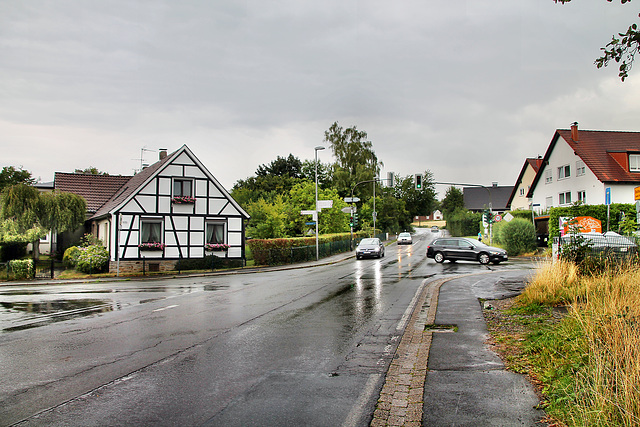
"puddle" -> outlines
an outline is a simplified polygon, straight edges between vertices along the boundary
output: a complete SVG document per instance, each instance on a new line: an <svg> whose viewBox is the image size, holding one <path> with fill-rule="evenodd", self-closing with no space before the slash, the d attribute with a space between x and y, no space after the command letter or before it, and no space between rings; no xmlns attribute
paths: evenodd
<svg viewBox="0 0 640 427"><path fill-rule="evenodd" d="M230 286L228 285L220 285L212 284L208 284L203 286L204 291L213 291L229 289Z"/></svg>
<svg viewBox="0 0 640 427"><path fill-rule="evenodd" d="M0 302L0 306L5 310L24 313L31 316L22 321L20 325L4 328L3 331L9 332L43 326L52 323L71 319L77 317L88 316L100 313L110 312L120 308L119 304L114 304L104 300L86 300L56 300L41 302Z"/></svg>

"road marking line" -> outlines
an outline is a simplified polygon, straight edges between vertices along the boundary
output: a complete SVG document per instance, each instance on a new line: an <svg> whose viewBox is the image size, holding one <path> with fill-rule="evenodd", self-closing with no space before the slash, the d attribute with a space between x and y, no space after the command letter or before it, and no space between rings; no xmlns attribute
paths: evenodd
<svg viewBox="0 0 640 427"><path fill-rule="evenodd" d="M172 308L179 306L177 305L169 305L169 306L152 310L153 312L157 312Z"/></svg>

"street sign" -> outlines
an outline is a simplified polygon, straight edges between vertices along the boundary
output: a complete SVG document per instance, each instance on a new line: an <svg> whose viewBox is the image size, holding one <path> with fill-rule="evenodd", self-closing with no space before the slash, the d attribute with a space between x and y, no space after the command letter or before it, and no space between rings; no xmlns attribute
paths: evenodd
<svg viewBox="0 0 640 427"><path fill-rule="evenodd" d="M327 208L327 209L332 208L333 204L333 200L318 200L317 203L317 207L319 210Z"/></svg>
<svg viewBox="0 0 640 427"><path fill-rule="evenodd" d="M503 219L507 222L509 222L513 219L514 219L513 215L508 212L504 215Z"/></svg>
<svg viewBox="0 0 640 427"><path fill-rule="evenodd" d="M360 201L361 200L357 197L345 197L344 200L347 203L356 203Z"/></svg>
<svg viewBox="0 0 640 427"><path fill-rule="evenodd" d="M304 224L309 225L315 225L315 221L310 221L312 222L307 222Z"/></svg>
<svg viewBox="0 0 640 427"><path fill-rule="evenodd" d="M496 222L500 222L502 220L502 216L500 214L496 214L494 217L494 221Z"/></svg>
<svg viewBox="0 0 640 427"><path fill-rule="evenodd" d="M345 213L350 213L352 212L352 208L350 207L345 207L340 210Z"/></svg>
<svg viewBox="0 0 640 427"><path fill-rule="evenodd" d="M301 213L301 215L312 215L317 211L313 210L302 210Z"/></svg>
<svg viewBox="0 0 640 427"><path fill-rule="evenodd" d="M606 187L605 190L605 205L610 205L611 203L611 189L610 187Z"/></svg>

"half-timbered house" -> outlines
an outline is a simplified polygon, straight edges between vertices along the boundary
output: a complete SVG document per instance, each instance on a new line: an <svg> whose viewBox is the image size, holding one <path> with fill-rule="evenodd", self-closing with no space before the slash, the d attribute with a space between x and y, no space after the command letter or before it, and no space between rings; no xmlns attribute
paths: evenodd
<svg viewBox="0 0 640 427"><path fill-rule="evenodd" d="M244 260L245 221L249 216L186 145L170 154L161 149L159 161L131 177L116 177L124 182L114 191L112 187L100 197L105 200L97 201L98 207L93 206L86 228L103 241L110 253L110 271L136 271L142 269L143 259L149 270L166 271L174 269L178 259L201 258L210 250L219 257ZM98 186L86 185L96 179L80 174L56 174L56 180L61 179L61 185L55 188L95 198ZM98 181L110 182L110 178L106 177Z"/></svg>

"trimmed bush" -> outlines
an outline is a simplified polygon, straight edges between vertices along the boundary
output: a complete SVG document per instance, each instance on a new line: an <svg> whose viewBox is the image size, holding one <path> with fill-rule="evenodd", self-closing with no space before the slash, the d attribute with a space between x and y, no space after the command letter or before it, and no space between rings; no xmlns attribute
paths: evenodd
<svg viewBox="0 0 640 427"><path fill-rule="evenodd" d="M100 245L93 245L86 247L78 248L79 253L78 254L76 264L76 269L82 272L91 274L103 272L107 270L109 262L109 254L107 249Z"/></svg>
<svg viewBox="0 0 640 427"><path fill-rule="evenodd" d="M535 251L536 247L536 237L534 225L530 221L520 218L514 218L513 220L504 224L500 228L500 240L502 244L504 244L509 255L514 256L529 252Z"/></svg>
<svg viewBox="0 0 640 427"><path fill-rule="evenodd" d="M12 260L8 262L9 271L13 272L14 278L21 279L30 278L34 276L34 264L32 259L26 259L22 260Z"/></svg>
<svg viewBox="0 0 640 427"><path fill-rule="evenodd" d="M72 268L76 266L78 257L80 253L80 249L76 246L71 246L65 250L63 257L63 261L64 265L68 267L72 267Z"/></svg>

